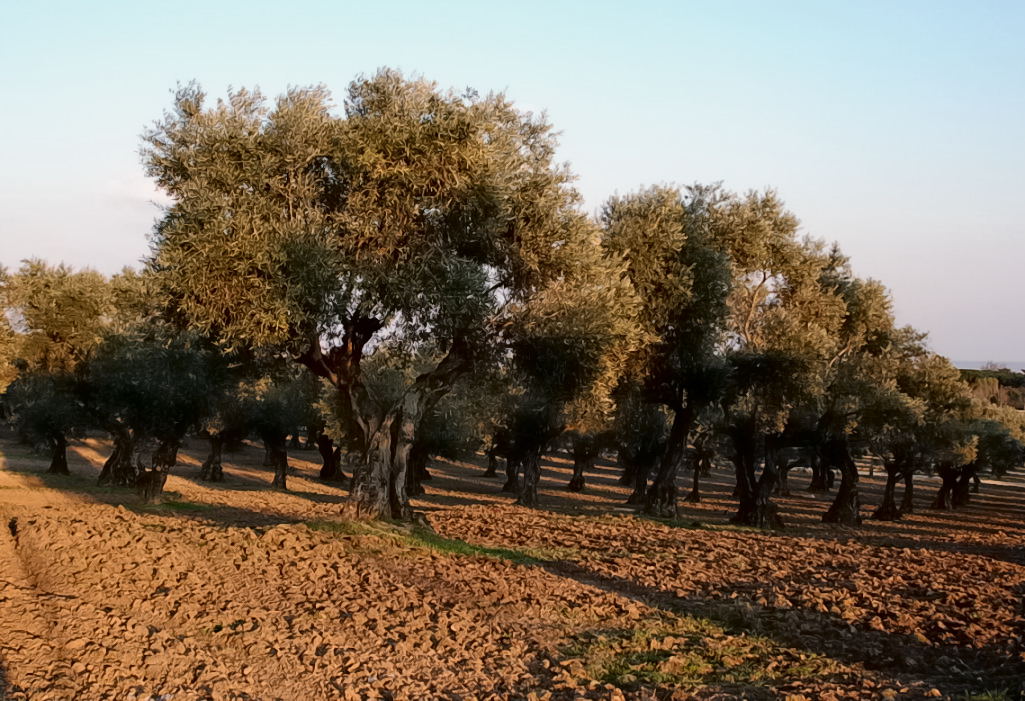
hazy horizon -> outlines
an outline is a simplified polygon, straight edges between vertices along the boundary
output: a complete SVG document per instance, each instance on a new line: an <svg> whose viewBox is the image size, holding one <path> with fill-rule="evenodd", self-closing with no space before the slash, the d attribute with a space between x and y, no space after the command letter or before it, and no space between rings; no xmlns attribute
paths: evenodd
<svg viewBox="0 0 1025 701"><path fill-rule="evenodd" d="M145 255L157 195L144 176L137 154L142 130L170 106L174 84L196 78L214 98L231 86L260 86L270 99L291 84L325 83L339 103L350 79L386 65L422 75L447 87L505 91L521 109L545 110L562 137L560 156L570 162L589 211L596 211L608 196L655 183L723 182L731 190L775 187L812 236L839 242L859 275L880 279L893 293L898 321L929 332L932 348L952 358L1025 358L1025 330L1016 320L1024 286L1019 269L1024 251L1016 188L1025 180L1025 139L1020 126L1025 106L1025 5L1010 2L960 3L663 3L563 5L524 2L513 11L455 2L442 8L402 2L352 8L329 2L184 4L154 22L151 8L135 3L9 5L0 13L8 34L0 48L0 92L6 128L0 134L0 263L11 267L30 255L113 272Z"/></svg>

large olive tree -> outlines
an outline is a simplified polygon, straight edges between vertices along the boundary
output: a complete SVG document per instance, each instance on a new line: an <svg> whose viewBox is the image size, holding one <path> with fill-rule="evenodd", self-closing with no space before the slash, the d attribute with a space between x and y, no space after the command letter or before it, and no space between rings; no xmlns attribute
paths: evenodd
<svg viewBox="0 0 1025 701"><path fill-rule="evenodd" d="M421 416L477 361L511 352L535 331L546 331L543 314L560 312L551 299L564 291L588 302L584 287L600 298L602 290L576 281L596 279L593 268L606 260L588 253L598 245L594 228L580 212L568 170L554 161L555 139L545 119L516 110L502 95L453 94L427 82L386 70L350 84L342 115L332 114L328 93L321 88L291 90L269 108L259 93L242 90L209 107L195 85L177 91L173 109L145 136L144 159L149 173L173 201L154 232L151 266L159 273L175 311L193 327L215 335L227 346L264 346L289 354L335 388L362 458L353 480L352 500L356 513L372 517L411 518L405 484L409 456ZM393 402L376 402L361 373L363 357L395 343L435 358L434 364L411 380Z"/></svg>

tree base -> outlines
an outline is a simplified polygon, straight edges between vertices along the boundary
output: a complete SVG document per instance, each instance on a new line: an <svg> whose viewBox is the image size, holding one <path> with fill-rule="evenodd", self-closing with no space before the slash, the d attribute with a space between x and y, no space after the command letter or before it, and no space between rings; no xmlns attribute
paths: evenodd
<svg viewBox="0 0 1025 701"><path fill-rule="evenodd" d="M884 521L895 521L900 519L903 514L893 503L884 503L873 512L870 519Z"/></svg>
<svg viewBox="0 0 1025 701"><path fill-rule="evenodd" d="M785 525L778 512L778 506L774 503L768 502L756 506L748 510L741 510L730 519L730 523L768 530L783 530Z"/></svg>
<svg viewBox="0 0 1025 701"><path fill-rule="evenodd" d="M567 491L574 492L583 492L585 485L585 481L583 475L579 476L574 476L565 488Z"/></svg>
<svg viewBox="0 0 1025 701"><path fill-rule="evenodd" d="M141 499L144 504L154 504L162 502L162 493L168 474L165 470L156 469L154 470L145 470L140 473L136 485L137 491Z"/></svg>

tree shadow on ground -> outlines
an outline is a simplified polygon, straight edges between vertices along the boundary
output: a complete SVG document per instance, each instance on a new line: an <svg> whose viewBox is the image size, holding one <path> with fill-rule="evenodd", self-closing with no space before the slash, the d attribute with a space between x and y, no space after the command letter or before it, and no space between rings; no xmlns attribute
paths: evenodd
<svg viewBox="0 0 1025 701"><path fill-rule="evenodd" d="M746 596L758 583L738 583L722 588L718 597L678 597L672 592L643 585L628 579L593 571L577 562L551 561L540 565L549 573L627 597L656 609L712 622L730 633L762 636L785 646L825 656L847 664L855 664L893 676L902 684L938 688L947 696L1003 691L1013 699L1025 694L1025 637L1025 610L1020 622L1017 649L928 644L911 635L869 629L864 624L853 625L836 615L802 608L782 608L756 603Z"/></svg>

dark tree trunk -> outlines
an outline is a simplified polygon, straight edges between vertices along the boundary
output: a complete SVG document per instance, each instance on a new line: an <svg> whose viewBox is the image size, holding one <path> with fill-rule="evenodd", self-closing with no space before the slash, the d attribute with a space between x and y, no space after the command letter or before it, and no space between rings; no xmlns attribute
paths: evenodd
<svg viewBox="0 0 1025 701"><path fill-rule="evenodd" d="M520 492L519 475L520 461L519 457L513 454L509 454L506 458L506 480L501 489L502 492L516 493Z"/></svg>
<svg viewBox="0 0 1025 701"><path fill-rule="evenodd" d="M831 470L834 465L841 470L841 483L835 499L829 509L822 517L824 522L833 523L849 526L857 526L861 523L857 468L850 453L849 445L846 437L832 439L827 446L828 457L825 468Z"/></svg>
<svg viewBox="0 0 1025 701"><path fill-rule="evenodd" d="M896 461L890 461L888 460L884 462L884 466L887 476L882 503L873 513L871 518L875 520L891 521L898 520L901 516L901 510L896 506L895 495L896 483L900 479L902 472L899 465Z"/></svg>
<svg viewBox="0 0 1025 701"><path fill-rule="evenodd" d="M322 462L322 467L319 473L319 478L323 481L344 481L346 477L341 469L341 452L339 447L335 447L333 439L322 433L317 438L317 446Z"/></svg>
<svg viewBox="0 0 1025 701"><path fill-rule="evenodd" d="M300 450L302 447L300 441L298 432L294 434L292 434L287 447L288 450Z"/></svg>
<svg viewBox="0 0 1025 701"><path fill-rule="evenodd" d="M534 507L538 506L538 485L541 471L540 467L541 453L541 446L528 448L522 460L523 478L516 503L523 506Z"/></svg>
<svg viewBox="0 0 1025 701"><path fill-rule="evenodd" d="M783 523L778 513L778 507L771 498L777 484L779 455L772 439L767 437L764 464L760 478L752 484L754 471L756 440L749 429L738 435L739 443L734 444L740 458L739 471L745 476L737 481L741 488L740 505L736 514L731 518L730 522L765 529L783 529Z"/></svg>
<svg viewBox="0 0 1025 701"><path fill-rule="evenodd" d="M270 467L275 466L275 457L273 449L266 439L264 442L264 458L262 463L264 467Z"/></svg>
<svg viewBox="0 0 1025 701"><path fill-rule="evenodd" d="M70 475L67 459L67 440L63 434L57 434L51 439L52 452L51 461L47 472L51 474Z"/></svg>
<svg viewBox="0 0 1025 701"><path fill-rule="evenodd" d="M905 515L914 513L914 487L913 482L914 468L909 465L904 467L902 475L904 483L904 488L902 500L900 507L900 514Z"/></svg>
<svg viewBox="0 0 1025 701"><path fill-rule="evenodd" d="M733 496L741 501L738 513L732 518L741 523L747 523L747 512L752 509L756 499L756 478L755 473L756 451L756 439L753 422L745 422L746 424L734 426L730 432L730 438L733 445L733 453L732 460L734 464L735 476L735 484Z"/></svg>
<svg viewBox="0 0 1025 701"><path fill-rule="evenodd" d="M146 469L141 471L138 476L137 481L136 488L142 502L146 504L155 504L161 501L163 489L167 479L168 471L162 467L159 466L152 469Z"/></svg>
<svg viewBox="0 0 1025 701"><path fill-rule="evenodd" d="M391 469L392 439L390 430L378 430L371 435L367 448L363 455L361 464L354 468L350 498L355 505L355 515L360 518L389 518L391 511Z"/></svg>
<svg viewBox="0 0 1025 701"><path fill-rule="evenodd" d="M415 441L410 452L408 473L408 492L410 496L417 496L427 493L421 482L432 480L432 477L427 468L429 457L425 445L420 441Z"/></svg>
<svg viewBox="0 0 1025 701"><path fill-rule="evenodd" d="M210 444L210 451L207 458L201 466L200 479L206 481L220 482L224 480L222 462L222 454L225 441L223 433L219 431L210 434L209 438Z"/></svg>
<svg viewBox="0 0 1025 701"><path fill-rule="evenodd" d="M801 462L800 458L788 460L780 459L778 467L778 482L774 493L780 496L787 497L793 495L789 486L789 475L792 469L797 466Z"/></svg>
<svg viewBox="0 0 1025 701"><path fill-rule="evenodd" d="M678 493L676 482L679 467L685 457L688 439L695 415L694 408L689 404L682 409L676 410L665 449L660 461L658 471L646 495L645 509L647 513L669 518L677 518L679 514L677 501Z"/></svg>
<svg viewBox="0 0 1025 701"><path fill-rule="evenodd" d="M635 484L636 477L634 473L637 465L626 454L622 448L619 449L617 462L624 469L617 482L624 486L630 486Z"/></svg>
<svg viewBox="0 0 1025 701"><path fill-rule="evenodd" d="M830 478L831 469L827 466L827 461L825 455L826 447L822 446L817 450L812 450L811 461L812 478L807 490L813 492L829 492L832 480Z"/></svg>
<svg viewBox="0 0 1025 701"><path fill-rule="evenodd" d="M123 486L128 487L135 486L137 479L137 469L133 459L135 448L135 439L128 429L121 428L113 431L113 446L112 453L105 462L97 481L99 486Z"/></svg>
<svg viewBox="0 0 1025 701"><path fill-rule="evenodd" d="M490 450L487 454L488 466L483 476L488 477L496 477L497 475L498 459L495 453Z"/></svg>
<svg viewBox="0 0 1025 701"><path fill-rule="evenodd" d="M489 477L493 477L497 476L498 458L502 457L508 460L508 456L510 448L510 433L508 429L504 427L498 429L492 437L491 445L486 453L488 460L488 466L484 476Z"/></svg>
<svg viewBox="0 0 1025 701"><path fill-rule="evenodd" d="M653 466L653 456L651 460L646 455L639 458L628 460L629 471L633 478L633 485L634 489L627 499L627 504L634 505L642 505L646 503L648 487L647 486L648 476Z"/></svg>
<svg viewBox="0 0 1025 701"><path fill-rule="evenodd" d="M288 468L287 445L285 436L276 436L271 439L267 440L266 444L270 453L272 466L274 467L274 477L272 483L272 487L280 490L287 491L287 480Z"/></svg>
<svg viewBox="0 0 1025 701"><path fill-rule="evenodd" d="M140 470L137 478L136 489L143 503L152 504L160 502L165 484L170 471L177 463L177 455L181 442L175 438L161 440L152 454L149 468Z"/></svg>
<svg viewBox="0 0 1025 701"><path fill-rule="evenodd" d="M961 473L954 488L952 496L952 504L954 508L961 507L967 505L970 501L972 479L975 475L976 471L974 467L970 465L966 465L961 468Z"/></svg>
<svg viewBox="0 0 1025 701"><path fill-rule="evenodd" d="M938 510L950 510L954 508L953 495L957 485L960 471L954 466L947 464L940 464L938 470L942 482L937 494L930 508Z"/></svg>
<svg viewBox="0 0 1025 701"><path fill-rule="evenodd" d="M307 433L305 438L304 449L309 450L319 446L319 438L323 433L325 427L323 423L318 424L310 424L307 428Z"/></svg>
<svg viewBox="0 0 1025 701"><path fill-rule="evenodd" d="M972 482L971 493L975 494L979 494L981 484L981 480L978 474L978 470L973 470L972 477Z"/></svg>
<svg viewBox="0 0 1025 701"><path fill-rule="evenodd" d="M599 444L594 436L578 436L573 437L573 451L574 465L573 476L565 489L572 492L582 492L585 486L585 471L592 471L599 452Z"/></svg>
<svg viewBox="0 0 1025 701"><path fill-rule="evenodd" d="M693 462L692 479L692 488L684 500L690 503L700 503L701 499L700 494L700 480L703 470L699 460L695 459Z"/></svg>

